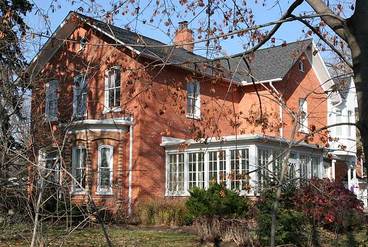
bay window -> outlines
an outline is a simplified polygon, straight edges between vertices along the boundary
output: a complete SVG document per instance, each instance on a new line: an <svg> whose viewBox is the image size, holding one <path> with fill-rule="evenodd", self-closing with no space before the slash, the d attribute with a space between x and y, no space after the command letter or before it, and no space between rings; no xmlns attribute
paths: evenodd
<svg viewBox="0 0 368 247"><path fill-rule="evenodd" d="M102 194L110 194L112 193L113 173L113 147L108 145L100 145L98 151L98 176L97 193Z"/></svg>
<svg viewBox="0 0 368 247"><path fill-rule="evenodd" d="M256 195L269 186L271 186L270 182L277 182L281 173L282 165L284 157L283 151L280 147L276 148L266 145L259 146L255 145L246 145L237 147L229 146L222 147L197 148L185 150L166 150L166 195L171 196L188 196L190 190L196 187L201 188L208 188L212 183L222 184L228 189L238 192L243 195ZM295 183L300 176L303 179L320 176L320 156L310 153L301 152L294 150L290 152L286 177Z"/></svg>

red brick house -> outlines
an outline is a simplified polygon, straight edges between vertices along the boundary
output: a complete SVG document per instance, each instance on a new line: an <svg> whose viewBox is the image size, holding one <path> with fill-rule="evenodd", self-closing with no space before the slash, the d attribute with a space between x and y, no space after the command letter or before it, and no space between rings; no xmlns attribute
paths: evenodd
<svg viewBox="0 0 368 247"><path fill-rule="evenodd" d="M257 195L260 189L277 173L281 158L276 159L292 139L298 140L311 129L327 125L327 111L326 92L333 84L321 58L311 39L256 51L249 60L252 77L241 55L237 55L210 60L193 53L193 37L185 22L181 23L175 39L176 46L166 44L79 14L71 12L28 67L29 76L33 83L32 110L32 130L37 161L53 171L60 169L60 161L75 179L69 183L74 200L83 202L88 192L96 203L114 207L119 204L127 205L129 212L136 201L146 198L185 196L193 186L207 187L211 180L225 181L228 187L248 195ZM317 145L324 137L316 136L308 143L302 142L292 147L289 175L309 178L313 176L324 177L322 150ZM66 175L58 175L57 180L68 179ZM292 114L298 114L297 123L293 122ZM332 94L332 100L338 100L339 95ZM291 134L296 124L296 135ZM278 104L281 98L285 105ZM262 109L257 98L261 98Z"/></svg>

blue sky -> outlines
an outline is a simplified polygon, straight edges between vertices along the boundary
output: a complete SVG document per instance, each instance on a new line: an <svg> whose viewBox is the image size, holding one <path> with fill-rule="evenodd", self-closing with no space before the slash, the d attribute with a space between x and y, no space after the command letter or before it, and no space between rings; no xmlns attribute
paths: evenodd
<svg viewBox="0 0 368 247"><path fill-rule="evenodd" d="M70 0L32 0L37 7L34 12L26 17L28 23L33 30L38 33L42 32L47 35L46 30L51 30L52 33L58 27L69 11L78 11L81 6L86 11L86 5L75 4L73 5ZM270 5L275 1L266 1L269 5L263 6L252 1L248 1L248 7L252 8L256 22L260 24L275 20L281 15L281 13L294 1L284 0L281 6L277 6ZM300 23L293 22L291 23L285 23L275 35L277 45L285 41L289 42L305 38L305 35L301 31L303 27ZM130 26L139 33L144 35L161 41L165 43L171 43L172 36L167 36L164 31L160 31L156 28L153 28L138 21L139 22L132 22ZM228 55L238 53L244 50L243 46L247 41L242 38L235 38L231 40L222 41L223 52ZM45 38L36 37L34 41L28 41L27 59L31 59L40 47L40 43L46 42ZM110 0L106 1L102 1L94 0L95 4L100 6L94 8L91 13L85 14L91 16L101 15L100 9L111 9ZM114 25L123 27L131 21L131 17L123 16L119 13L114 19ZM175 29L177 22L183 20L183 17L177 18L174 13L170 17L173 23L171 31ZM37 8L48 14L49 17L46 26L44 21L40 16ZM297 13L304 11L310 11L310 8L304 4L298 7ZM198 18L190 23L190 27L197 28L201 25L196 23ZM55 7L54 13L49 6L52 1ZM142 14L141 19L149 18L146 14ZM156 24L162 29L166 28L164 25ZM147 8L144 13L150 13L151 9ZM140 6L144 7L145 1L141 1ZM201 50L197 50L197 53L201 54ZM155 22L159 19L161 17L156 17ZM193 18L189 14L188 19ZM198 45L198 49L202 45ZM215 21L222 21L219 19Z"/></svg>

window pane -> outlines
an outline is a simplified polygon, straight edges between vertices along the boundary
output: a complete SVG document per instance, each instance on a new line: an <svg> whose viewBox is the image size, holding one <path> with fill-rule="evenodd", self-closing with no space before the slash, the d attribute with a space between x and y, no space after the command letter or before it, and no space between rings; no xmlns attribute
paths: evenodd
<svg viewBox="0 0 368 247"><path fill-rule="evenodd" d="M110 71L109 69L108 75L109 79L108 77L108 87L109 89L114 88L115 84L115 72L112 68Z"/></svg>
<svg viewBox="0 0 368 247"><path fill-rule="evenodd" d="M204 167L204 153L198 153L198 161L197 165L198 171L198 187L200 188L204 188L205 179L204 178L205 174Z"/></svg>
<svg viewBox="0 0 368 247"><path fill-rule="evenodd" d="M316 157L312 157L311 159L312 177L314 177L318 178L319 176L319 159Z"/></svg>
<svg viewBox="0 0 368 247"><path fill-rule="evenodd" d="M112 89L109 89L109 107L114 107L115 103L114 105L114 95L115 91L112 87Z"/></svg>
<svg viewBox="0 0 368 247"><path fill-rule="evenodd" d="M309 177L308 174L309 157L305 155L302 155L301 153L300 158L300 177L304 179L307 179Z"/></svg>
<svg viewBox="0 0 368 247"><path fill-rule="evenodd" d="M189 189L191 189L196 186L196 180L197 182L196 175L196 153L189 153L188 156L189 174Z"/></svg>
<svg viewBox="0 0 368 247"><path fill-rule="evenodd" d="M102 148L101 151L101 161L100 165L101 169L103 167L109 167L109 163L110 149L108 148Z"/></svg>
<svg viewBox="0 0 368 247"><path fill-rule="evenodd" d="M115 100L114 107L119 107L120 105L120 87L116 88L115 89Z"/></svg>
<svg viewBox="0 0 368 247"><path fill-rule="evenodd" d="M102 168L101 166L100 171L100 188L103 189L109 189L111 186L110 181L111 183L110 178L110 169L108 168Z"/></svg>
<svg viewBox="0 0 368 247"><path fill-rule="evenodd" d="M178 177L177 187L177 191L179 192L183 192L184 190L184 154L178 154L178 172L177 178Z"/></svg>
<svg viewBox="0 0 368 247"><path fill-rule="evenodd" d="M222 150L218 152L219 168L219 176L220 182L226 181L226 157L225 152L226 151Z"/></svg>
<svg viewBox="0 0 368 247"><path fill-rule="evenodd" d="M216 183L217 181L217 175L218 171L217 166L217 153L216 151L214 152L209 152L209 182L212 183Z"/></svg>
<svg viewBox="0 0 368 247"><path fill-rule="evenodd" d="M194 110L195 105L194 102L195 102L194 99L195 98L188 97L187 102L187 113L190 114L194 114L195 111Z"/></svg>
<svg viewBox="0 0 368 247"><path fill-rule="evenodd" d="M258 149L258 185L260 190L267 186L269 178L268 175L268 170L270 154L269 150L265 149Z"/></svg>
<svg viewBox="0 0 368 247"><path fill-rule="evenodd" d="M115 87L120 87L120 83L121 77L120 70L118 69L114 70L116 71L115 80Z"/></svg>
<svg viewBox="0 0 368 247"><path fill-rule="evenodd" d="M231 150L230 165L231 163L231 189L235 189L235 190L239 189L240 182L239 181L239 158L238 160L239 155L238 150Z"/></svg>

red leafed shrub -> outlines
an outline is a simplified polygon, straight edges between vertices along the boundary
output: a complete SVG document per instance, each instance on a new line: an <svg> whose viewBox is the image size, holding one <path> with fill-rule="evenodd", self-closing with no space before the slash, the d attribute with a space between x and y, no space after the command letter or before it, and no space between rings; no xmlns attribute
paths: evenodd
<svg viewBox="0 0 368 247"><path fill-rule="evenodd" d="M318 223L328 227L335 227L341 230L346 230L359 224L361 219L363 219L363 203L359 200L357 198L355 194L347 189L342 184L326 179L311 179L307 184L302 185L295 195L294 200L296 208L302 211L314 224Z"/></svg>

